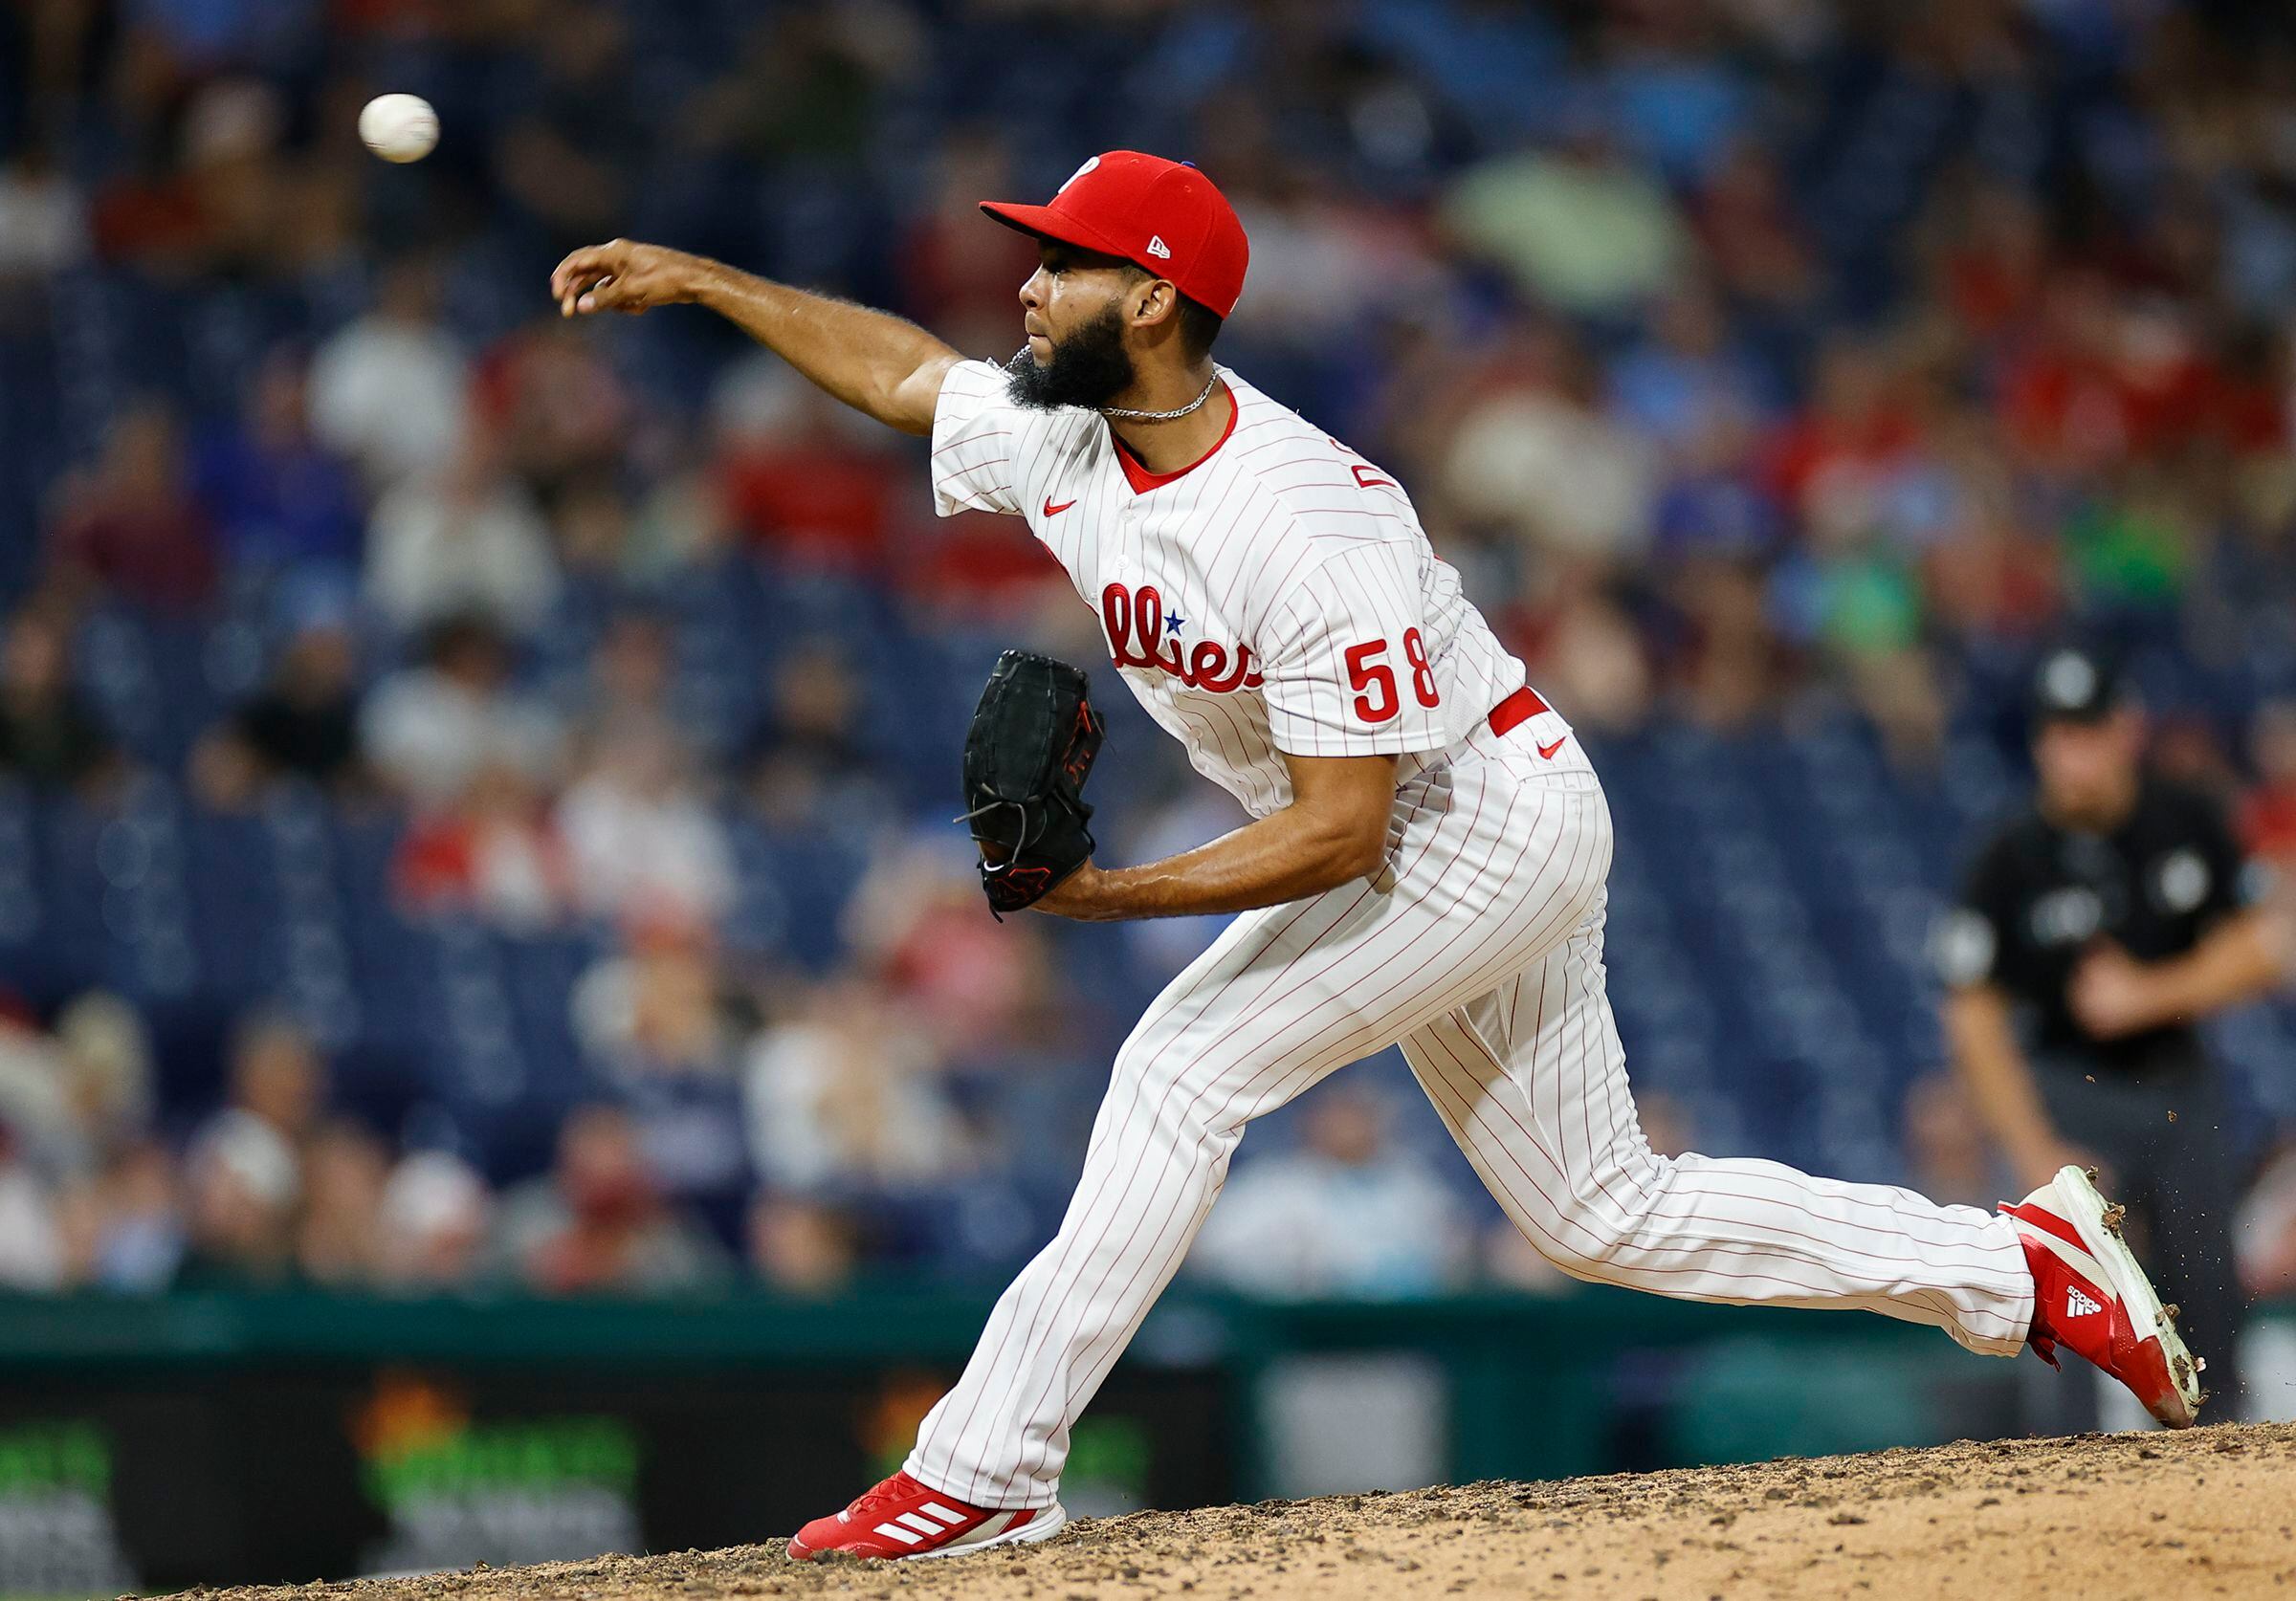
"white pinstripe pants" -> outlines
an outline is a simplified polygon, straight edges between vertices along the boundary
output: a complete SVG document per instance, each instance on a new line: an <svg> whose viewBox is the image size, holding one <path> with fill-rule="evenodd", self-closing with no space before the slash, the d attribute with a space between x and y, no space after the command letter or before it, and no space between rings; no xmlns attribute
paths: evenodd
<svg viewBox="0 0 2296 1601"><path fill-rule="evenodd" d="M1343 1065L1397 1042L1468 1159L1518 1227L1567 1274L1702 1302L1860 1307L1939 1327L1976 1352L2016 1355L2032 1316L2032 1288L2021 1247L2007 1220L1971 1207L1938 1206L1904 1189L1814 1178L1770 1161L1654 1156L1640 1129L1604 987L1601 924L1613 834L1606 801L1574 742L1554 763L1539 760L1530 724L1502 738L1485 730L1399 791L1387 874L1241 917L1154 1002L1119 1053L1062 1229L1000 1299L962 1378L926 1417L907 1470L929 1486L980 1506L1041 1506L1053 1502L1072 1425L1175 1271L1218 1195L1244 1127Z"/></svg>

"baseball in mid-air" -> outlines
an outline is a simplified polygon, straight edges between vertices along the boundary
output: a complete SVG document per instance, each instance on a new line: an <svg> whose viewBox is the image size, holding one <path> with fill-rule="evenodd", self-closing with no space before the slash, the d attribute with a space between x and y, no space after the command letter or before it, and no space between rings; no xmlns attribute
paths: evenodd
<svg viewBox="0 0 2296 1601"><path fill-rule="evenodd" d="M419 161L430 153L437 143L440 128L436 112L427 100L415 95L397 93L376 97L364 107L359 120L359 133L364 143L380 158L399 164Z"/></svg>

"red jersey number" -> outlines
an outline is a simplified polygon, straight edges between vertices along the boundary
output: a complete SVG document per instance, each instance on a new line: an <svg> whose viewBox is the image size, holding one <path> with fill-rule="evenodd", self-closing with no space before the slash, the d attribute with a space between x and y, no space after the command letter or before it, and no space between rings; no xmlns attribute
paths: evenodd
<svg viewBox="0 0 2296 1601"><path fill-rule="evenodd" d="M1357 716L1366 723L1379 724L1394 718L1401 707L1393 669L1380 660L1388 648L1385 639L1366 642L1348 648L1344 654L1351 686L1358 691L1352 704Z"/></svg>
<svg viewBox="0 0 2296 1601"><path fill-rule="evenodd" d="M1413 669L1413 686L1416 698L1423 707L1432 709L1440 704L1439 687L1419 630L1411 627L1402 635L1405 657Z"/></svg>
<svg viewBox="0 0 2296 1601"><path fill-rule="evenodd" d="M1394 718L1402 707L1394 670L1382 660L1390 647L1383 639L1358 644L1343 653L1351 687L1358 691L1353 702L1354 713L1363 722L1377 725ZM1420 706L1432 709L1440 704L1440 691L1419 629L1411 627L1402 635L1403 654L1412 670L1412 689Z"/></svg>

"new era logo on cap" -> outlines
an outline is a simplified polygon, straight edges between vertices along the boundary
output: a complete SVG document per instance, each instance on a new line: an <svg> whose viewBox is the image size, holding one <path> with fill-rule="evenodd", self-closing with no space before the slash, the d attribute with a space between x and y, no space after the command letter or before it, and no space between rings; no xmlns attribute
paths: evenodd
<svg viewBox="0 0 2296 1601"><path fill-rule="evenodd" d="M1170 259L1172 252L1159 235L1152 235L1146 249L1149 254L1160 259Z"/></svg>

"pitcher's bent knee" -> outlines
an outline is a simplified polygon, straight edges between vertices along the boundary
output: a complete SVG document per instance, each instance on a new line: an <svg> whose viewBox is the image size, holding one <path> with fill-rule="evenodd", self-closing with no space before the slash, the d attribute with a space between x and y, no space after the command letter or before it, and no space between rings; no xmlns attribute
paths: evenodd
<svg viewBox="0 0 2296 1601"><path fill-rule="evenodd" d="M1628 1258L1641 1255L1649 1249L1648 1228L1651 1210L1668 1190L1678 1169L1670 1158L1652 1157L1633 1180L1615 1168L1605 1174L1606 1183L1600 1185L1582 1177L1578 1192L1560 1199L1548 1224L1552 1239L1533 1235L1533 1241L1556 1267L1577 1278L1609 1280Z"/></svg>

